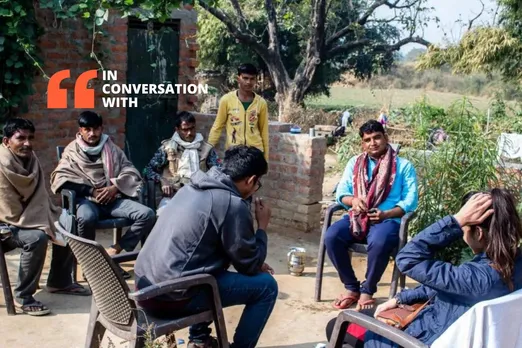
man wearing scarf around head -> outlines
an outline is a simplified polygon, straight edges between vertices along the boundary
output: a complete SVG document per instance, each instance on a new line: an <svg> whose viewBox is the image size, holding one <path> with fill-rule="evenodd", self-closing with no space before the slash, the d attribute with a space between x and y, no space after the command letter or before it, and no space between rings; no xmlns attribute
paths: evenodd
<svg viewBox="0 0 522 348"><path fill-rule="evenodd" d="M336 309L346 309L357 302L357 310L373 309L375 302L372 295L377 291L377 286L388 264L391 253L398 244L401 217L407 213L416 210L418 203L418 194L416 172L411 162L398 156L388 143L388 137L382 124L375 120L370 120L361 126L359 133L362 140L363 153L350 159L337 189L336 199L344 208L349 209L349 214L330 226L325 235L325 243L328 255L338 272L347 292L339 297L333 304ZM347 253L351 243L367 243L368 248L366 281L359 284Z"/></svg>
<svg viewBox="0 0 522 348"><path fill-rule="evenodd" d="M214 166L221 167L221 161L218 156L212 145L206 142L201 134L196 132L196 121L194 115L185 111L181 111L177 116L175 124L175 131L173 137L163 141L160 147L144 170L144 176L148 179L160 184L162 189L163 197L160 202L157 214L159 215L163 209L177 191L184 185L189 182L190 177L198 170L206 172Z"/></svg>
<svg viewBox="0 0 522 348"><path fill-rule="evenodd" d="M143 236L149 234L155 222L155 214L151 209L134 200L138 197L142 182L140 174L130 161L126 157L124 153L103 131L103 121L101 116L91 111L86 111L81 113L78 120L79 132L76 137L65 149L56 169L51 175L51 188L54 194L66 188L75 191L77 196L77 211L78 235L91 240L95 240L95 227L99 219L110 218L126 218L135 222L117 244L111 246L107 251L111 256L118 254L123 250L133 251Z"/></svg>

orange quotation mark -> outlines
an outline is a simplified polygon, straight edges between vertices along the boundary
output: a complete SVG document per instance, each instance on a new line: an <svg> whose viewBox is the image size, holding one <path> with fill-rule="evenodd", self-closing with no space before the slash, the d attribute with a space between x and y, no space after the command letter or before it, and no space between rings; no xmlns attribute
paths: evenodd
<svg viewBox="0 0 522 348"><path fill-rule="evenodd" d="M75 82L74 93L74 108L95 108L95 94L94 89L87 88L88 84L91 79L97 78L98 72L97 70L90 70L81 74ZM60 87L61 82L65 79L70 78L70 70L61 70L53 75L48 82L47 97L47 107L54 109L62 109L67 108L67 90Z"/></svg>

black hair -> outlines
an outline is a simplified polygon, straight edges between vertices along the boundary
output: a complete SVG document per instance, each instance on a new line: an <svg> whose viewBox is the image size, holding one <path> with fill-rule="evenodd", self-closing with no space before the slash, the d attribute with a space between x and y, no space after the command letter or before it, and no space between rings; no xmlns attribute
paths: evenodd
<svg viewBox="0 0 522 348"><path fill-rule="evenodd" d="M196 122L195 117L193 114L187 111L182 111L177 114L175 122L175 126L176 128L180 128L182 123L185 122L191 124Z"/></svg>
<svg viewBox="0 0 522 348"><path fill-rule="evenodd" d="M238 145L228 149L225 153L222 169L222 172L230 177L234 181L238 181L253 176L260 177L264 175L268 172L268 164L264 156L262 151L255 147L243 145Z"/></svg>
<svg viewBox="0 0 522 348"><path fill-rule="evenodd" d="M361 138L362 138L364 134L369 134L379 132L385 134L385 132L384 128L382 124L376 120L369 120L362 125L359 130L359 134Z"/></svg>
<svg viewBox="0 0 522 348"><path fill-rule="evenodd" d="M246 74L258 76L258 71L256 67L253 65L249 63L243 63L245 64L241 64L238 68L238 76L242 74Z"/></svg>
<svg viewBox="0 0 522 348"><path fill-rule="evenodd" d="M35 128L33 123L30 120L22 118L11 118L6 121L6 122L3 128L3 136L9 138L10 138L17 132L21 130L27 130L33 133L35 132Z"/></svg>
<svg viewBox="0 0 522 348"><path fill-rule="evenodd" d="M517 209L517 205L515 197L506 189L494 188L487 192L483 192L491 195L492 201L492 208L494 213L487 218L479 225L484 232L485 242L485 252L487 256L491 261L491 266L499 272L503 280L512 291L514 287L513 282L513 277L516 257L519 251L519 247L522 236L522 224ZM472 191L465 195L462 200L462 207L474 195L480 192ZM474 231L477 226L470 226Z"/></svg>
<svg viewBox="0 0 522 348"><path fill-rule="evenodd" d="M98 114L94 112L90 111L84 111L79 115L78 122L79 126L83 128L97 128L102 126L103 122L102 117Z"/></svg>

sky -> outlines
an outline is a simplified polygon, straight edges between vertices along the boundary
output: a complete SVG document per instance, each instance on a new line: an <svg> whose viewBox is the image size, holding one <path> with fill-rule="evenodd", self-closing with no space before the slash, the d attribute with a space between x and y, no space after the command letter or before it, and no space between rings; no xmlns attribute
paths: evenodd
<svg viewBox="0 0 522 348"><path fill-rule="evenodd" d="M445 41L457 42L464 32L461 24L456 23L460 18L467 23L479 13L482 7L480 0L428 0L427 5L436 9L431 13L440 19L440 27L435 23L430 23L427 28L424 28L423 37L430 42L443 45ZM496 9L496 2L492 0L482 0L485 6L485 10L483 14L475 23L491 22L493 18L493 14ZM420 46L412 44L403 47L402 52L407 53L411 48Z"/></svg>

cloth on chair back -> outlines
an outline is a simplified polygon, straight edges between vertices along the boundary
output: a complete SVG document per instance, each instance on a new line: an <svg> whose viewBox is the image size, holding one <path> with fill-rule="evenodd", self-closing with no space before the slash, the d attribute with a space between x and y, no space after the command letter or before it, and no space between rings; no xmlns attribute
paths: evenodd
<svg viewBox="0 0 522 348"><path fill-rule="evenodd" d="M436 340L432 343L432 348L460 347L475 348L492 347L511 348L522 347L522 289L496 299L481 302L475 305L456 321Z"/></svg>
<svg viewBox="0 0 522 348"><path fill-rule="evenodd" d="M25 164L4 145L0 145L0 191L2 195L0 202L0 221L4 222L22 229L35 229L42 230L54 240L55 238L55 231L53 223L57 220L60 214L60 208L54 205L51 200L50 196L46 189L44 179L44 174L37 158L34 152L26 166Z"/></svg>

